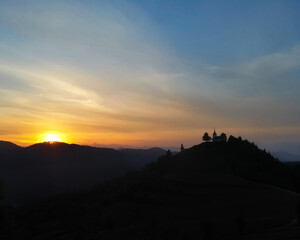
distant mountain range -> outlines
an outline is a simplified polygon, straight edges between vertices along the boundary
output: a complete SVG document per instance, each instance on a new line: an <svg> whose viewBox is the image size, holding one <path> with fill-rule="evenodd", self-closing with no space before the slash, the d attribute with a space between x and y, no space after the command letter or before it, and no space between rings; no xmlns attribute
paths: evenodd
<svg viewBox="0 0 300 240"><path fill-rule="evenodd" d="M272 152L272 155L280 160L280 161L285 162L292 162L299 161L300 163L300 156L292 154L285 152Z"/></svg>
<svg viewBox="0 0 300 240"><path fill-rule="evenodd" d="M9 142L0 141L0 176L4 179L6 188L9 193L7 198L11 202L21 202L36 199L65 191L90 187L130 171L140 169L147 164L156 160L159 156L164 155L166 151L160 148L142 149L126 149L118 150L107 148L100 148L55 142L56 143L40 143L24 148Z"/></svg>

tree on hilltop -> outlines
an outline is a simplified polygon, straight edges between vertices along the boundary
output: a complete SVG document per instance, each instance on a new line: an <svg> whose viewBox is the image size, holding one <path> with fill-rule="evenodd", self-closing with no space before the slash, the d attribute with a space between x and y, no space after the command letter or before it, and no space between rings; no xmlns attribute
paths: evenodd
<svg viewBox="0 0 300 240"><path fill-rule="evenodd" d="M228 141L227 140L227 137L225 133L222 133L220 136L221 140L224 142Z"/></svg>
<svg viewBox="0 0 300 240"><path fill-rule="evenodd" d="M202 140L208 142L206 141L211 141L211 137L209 136L207 132L205 132L202 138Z"/></svg>
<svg viewBox="0 0 300 240"><path fill-rule="evenodd" d="M181 152L184 151L184 147L182 143L181 146Z"/></svg>

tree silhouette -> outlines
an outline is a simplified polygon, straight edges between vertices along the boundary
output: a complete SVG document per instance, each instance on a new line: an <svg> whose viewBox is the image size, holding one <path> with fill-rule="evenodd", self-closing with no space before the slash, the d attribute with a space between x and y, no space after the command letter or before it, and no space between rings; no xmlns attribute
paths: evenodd
<svg viewBox="0 0 300 240"><path fill-rule="evenodd" d="M205 140L206 142L211 140L211 137L207 134L209 133L205 132L202 138L204 142Z"/></svg>
<svg viewBox="0 0 300 240"><path fill-rule="evenodd" d="M226 142L227 141L227 137L225 133L222 133L220 136L222 141Z"/></svg>
<svg viewBox="0 0 300 240"><path fill-rule="evenodd" d="M184 151L184 147L182 143L181 146L181 152Z"/></svg>

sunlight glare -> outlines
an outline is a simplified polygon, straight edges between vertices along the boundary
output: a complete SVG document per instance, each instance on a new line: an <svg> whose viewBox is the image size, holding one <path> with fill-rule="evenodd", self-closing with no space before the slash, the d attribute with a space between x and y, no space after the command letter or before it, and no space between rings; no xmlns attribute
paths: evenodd
<svg viewBox="0 0 300 240"><path fill-rule="evenodd" d="M44 141L47 142L61 142L61 139L58 134L46 134L44 138Z"/></svg>

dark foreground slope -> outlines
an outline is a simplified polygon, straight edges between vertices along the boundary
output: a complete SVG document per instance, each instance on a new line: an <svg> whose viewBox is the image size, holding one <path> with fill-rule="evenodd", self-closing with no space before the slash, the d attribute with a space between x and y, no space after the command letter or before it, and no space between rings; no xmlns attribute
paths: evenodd
<svg viewBox="0 0 300 240"><path fill-rule="evenodd" d="M6 233L1 235L3 239L102 239L207 239L273 239L300 239L300 232L297 220L297 211L299 199L299 195L288 190L278 187L278 185L285 185L291 187L285 168L268 154L247 142L231 138L231 142L218 144L210 143L205 143L186 150L172 157L169 152L164 156L159 158L156 163L149 165L140 171L130 173L101 185L91 190L63 194L33 205L20 207L10 220L12 224L6 228ZM245 172L245 166L250 166L250 170ZM276 185L262 184L275 182ZM269 170L274 171L274 175L270 174ZM280 176L284 179L275 181ZM257 182L250 181L250 177ZM243 177L247 175L248 181ZM250 165L251 159L254 163Z"/></svg>
<svg viewBox="0 0 300 240"><path fill-rule="evenodd" d="M289 172L289 176L290 176L293 182L296 192L300 193L300 161L295 161L291 162L286 162L284 163Z"/></svg>
<svg viewBox="0 0 300 240"><path fill-rule="evenodd" d="M132 170L140 169L148 163L155 161L157 157L167 152L162 149L133 150L122 151L106 148L98 148L73 144L59 143L42 143L23 148L8 142L0 142L0 176L4 179L6 188L9 193L7 198L9 202L16 203L38 199L65 191L90 187L94 186L106 180L111 179ZM133 155L136 152L138 156Z"/></svg>

